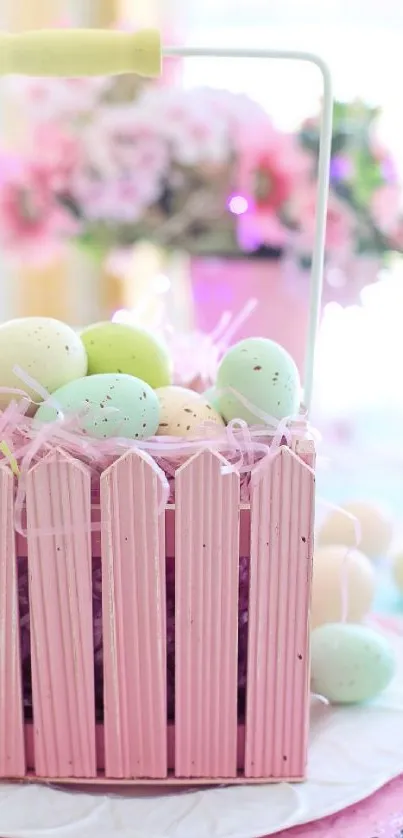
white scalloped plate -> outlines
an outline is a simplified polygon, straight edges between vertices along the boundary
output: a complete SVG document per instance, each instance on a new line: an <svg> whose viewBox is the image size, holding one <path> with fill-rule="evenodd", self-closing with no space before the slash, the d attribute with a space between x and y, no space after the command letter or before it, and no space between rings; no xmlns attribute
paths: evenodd
<svg viewBox="0 0 403 838"><path fill-rule="evenodd" d="M128 838L249 838L272 834L285 828L315 820L339 811L365 798L403 771L403 636L389 635L396 649L398 660L398 675L392 686L377 702L367 707L332 709L319 705L313 705L308 781L298 786L282 785L225 788L184 793L163 793L147 790L121 797L96 793L80 793L36 786L0 786L0 833L3 838Z"/></svg>

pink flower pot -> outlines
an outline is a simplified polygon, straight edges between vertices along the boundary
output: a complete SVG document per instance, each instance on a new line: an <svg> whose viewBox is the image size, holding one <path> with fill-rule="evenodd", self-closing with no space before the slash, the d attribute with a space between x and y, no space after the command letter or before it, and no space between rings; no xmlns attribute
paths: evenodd
<svg viewBox="0 0 403 838"><path fill-rule="evenodd" d="M294 358L301 371L303 365L308 313L308 286L304 272L288 261L279 259L268 260L258 259L232 259L211 257L192 259L191 278L195 305L196 325L202 332L212 332L224 311L229 310L236 316L251 298L256 298L258 305L236 335L234 340L252 336L260 336L270 338L282 344Z"/></svg>

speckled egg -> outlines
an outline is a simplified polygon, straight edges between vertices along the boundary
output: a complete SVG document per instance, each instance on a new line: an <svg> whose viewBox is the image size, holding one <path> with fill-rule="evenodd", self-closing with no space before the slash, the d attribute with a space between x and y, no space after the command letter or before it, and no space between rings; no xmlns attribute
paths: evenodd
<svg viewBox="0 0 403 838"><path fill-rule="evenodd" d="M36 417L39 422L54 421L57 417L57 407L66 415L79 414L81 428L88 434L97 438L109 438L118 436L133 439L144 439L154 435L159 425L160 411L158 399L154 391L144 382L134 377L123 374L98 374L71 382L53 393L53 399L58 405L43 403L37 411Z"/></svg>
<svg viewBox="0 0 403 838"><path fill-rule="evenodd" d="M219 413L219 396L217 390L215 386L212 386L202 394L203 399L206 401Z"/></svg>
<svg viewBox="0 0 403 838"><path fill-rule="evenodd" d="M223 419L203 397L191 390L176 386L163 387L156 390L160 405L160 421L158 434L167 436L188 437L213 434L215 425L220 432L224 426ZM209 426L203 431L203 424L208 422Z"/></svg>
<svg viewBox="0 0 403 838"><path fill-rule="evenodd" d="M52 393L60 387L85 375L87 371L87 355L80 337L70 326L53 318L43 317L30 317L12 320L0 325L0 387L22 389L36 402L41 400L40 395L29 387L12 371L17 365L29 376L41 385L47 392ZM0 407L4 407L16 396L0 393Z"/></svg>
<svg viewBox="0 0 403 838"><path fill-rule="evenodd" d="M297 367L291 356L277 343L265 338L248 338L231 347L223 358L219 367L217 376L218 404L219 411L227 421L238 417L253 425L265 423L265 415L279 420L297 413L300 402L300 381ZM228 392L229 387L236 393Z"/></svg>
<svg viewBox="0 0 403 838"><path fill-rule="evenodd" d="M144 381L154 388L170 385L172 376L171 363L167 350L154 335L145 330L133 325L108 322L103 322L88 327L81 333L81 337L87 351L88 359L88 375L104 373L130 374Z"/></svg>
<svg viewBox="0 0 403 838"><path fill-rule="evenodd" d="M373 699L386 689L394 677L396 666L395 656L389 642L384 636L366 626L338 623L325 625L313 631L311 638L311 649L312 673L311 688L313 692L327 698L331 703L350 704L365 702Z"/></svg>

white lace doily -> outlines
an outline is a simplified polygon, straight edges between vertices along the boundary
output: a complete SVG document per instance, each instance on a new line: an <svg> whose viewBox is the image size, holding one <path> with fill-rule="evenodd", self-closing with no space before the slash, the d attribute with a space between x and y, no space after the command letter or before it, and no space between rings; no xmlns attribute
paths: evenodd
<svg viewBox="0 0 403 838"><path fill-rule="evenodd" d="M377 702L367 707L331 709L318 704L313 706L308 781L298 786L286 785L235 787L179 794L146 790L125 796L68 792L37 786L0 786L0 835L4 838L253 838L274 833L284 828L322 818L363 799L403 771L403 637L391 636L398 658L398 675L392 686Z"/></svg>

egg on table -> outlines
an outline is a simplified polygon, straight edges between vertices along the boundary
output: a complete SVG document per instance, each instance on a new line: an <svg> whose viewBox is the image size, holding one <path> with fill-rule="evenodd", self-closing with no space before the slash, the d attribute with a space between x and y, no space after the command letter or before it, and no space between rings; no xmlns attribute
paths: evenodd
<svg viewBox="0 0 403 838"><path fill-rule="evenodd" d="M399 549L392 554L391 559L391 563L393 578L396 585L400 593L403 594L403 549Z"/></svg>
<svg viewBox="0 0 403 838"><path fill-rule="evenodd" d="M393 524L389 515L378 505L363 501L351 501L344 504L340 509L332 511L326 518L318 533L317 540L318 545L335 544L341 544L353 547L357 546L367 557L374 559L384 556L389 548L393 533Z"/></svg>
<svg viewBox="0 0 403 838"><path fill-rule="evenodd" d="M328 623L334 623L342 619L344 604L346 608L345 616L348 622L360 622L370 611L375 595L376 579L373 565L367 557L359 551L340 545L315 548L313 562L312 598L311 609L311 623L313 627Z"/></svg>
<svg viewBox="0 0 403 838"><path fill-rule="evenodd" d="M158 388L156 392L160 405L160 421L158 435L182 437L192 437L203 435L213 435L215 427L219 433L224 427L224 421L214 408L202 397L197 392L176 386L170 386L163 388ZM203 428L205 422L209 424Z"/></svg>
<svg viewBox="0 0 403 838"><path fill-rule="evenodd" d="M85 328L80 334L88 355L88 374L113 373L132 375L144 381L154 388L169 385L172 377L171 362L167 351L161 342L152 333L133 325L110 322L102 322Z"/></svg>
<svg viewBox="0 0 403 838"><path fill-rule="evenodd" d="M326 625L314 630L311 637L311 688L313 692L324 697L332 703L343 704L354 704L371 700L384 691L393 679L396 669L396 660L390 644L383 635L366 626L339 623Z"/></svg>
<svg viewBox="0 0 403 838"><path fill-rule="evenodd" d="M297 413L300 403L300 378L295 362L285 349L275 342L264 338L246 338L229 349L224 356L219 366L216 384L218 395L217 408L227 422L235 418L243 419L250 425L266 424L266 416L279 420Z"/></svg>
<svg viewBox="0 0 403 838"><path fill-rule="evenodd" d="M15 374L14 368L18 367L32 379L40 384L48 393L52 393L60 387L86 375L87 371L87 355L80 337L70 326L53 318L43 317L27 317L9 321L0 325L0 384L2 388L10 388L24 390L34 402L40 402L42 397ZM16 395L0 392L0 407L4 408Z"/></svg>
<svg viewBox="0 0 403 838"><path fill-rule="evenodd" d="M159 402L155 393L149 385L137 378L123 374L100 374L79 379L66 385L53 393L52 399L42 404L37 411L36 418L37 422L48 422L57 420L60 411L66 416L77 415L79 419L79 428L92 437L104 439L118 436L133 439L144 439L154 435L158 429L160 414Z"/></svg>

